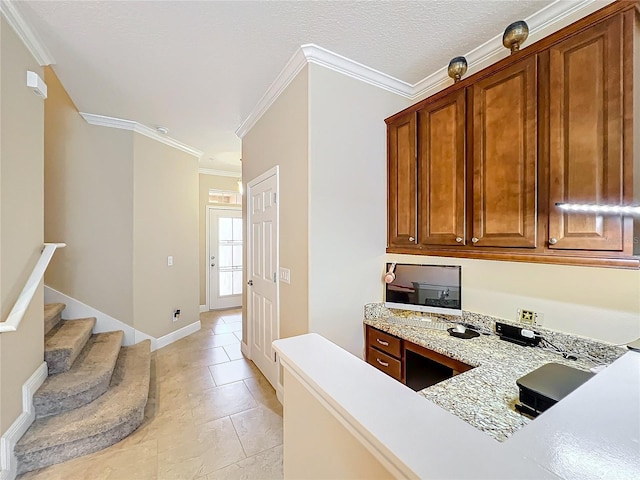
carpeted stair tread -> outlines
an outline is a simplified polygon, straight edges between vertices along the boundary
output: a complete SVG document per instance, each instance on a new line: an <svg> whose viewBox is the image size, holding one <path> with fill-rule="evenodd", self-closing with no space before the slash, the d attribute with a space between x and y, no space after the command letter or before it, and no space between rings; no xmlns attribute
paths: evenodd
<svg viewBox="0 0 640 480"><path fill-rule="evenodd" d="M45 335L54 327L60 322L61 318L61 312L65 309L66 305L61 303L54 303L50 304L46 304L44 307L44 331Z"/></svg>
<svg viewBox="0 0 640 480"><path fill-rule="evenodd" d="M122 348L114 370L109 389L94 401L82 407L58 415L37 419L17 444L14 451L18 462L18 474L61 462L97 451L116 443L127 436L142 423L148 396L150 376L150 342L146 340L133 346Z"/></svg>
<svg viewBox="0 0 640 480"><path fill-rule="evenodd" d="M69 370L74 361L84 347L91 334L96 322L96 318L86 318L88 319L68 320L61 322L45 336L44 358L48 366L48 370L50 375L63 372Z"/></svg>
<svg viewBox="0 0 640 480"><path fill-rule="evenodd" d="M67 411L84 405L96 399L108 389L110 381L121 347L124 334L120 331L93 334L68 371L54 375L48 377L34 396L33 401L37 417L42 417Z"/></svg>

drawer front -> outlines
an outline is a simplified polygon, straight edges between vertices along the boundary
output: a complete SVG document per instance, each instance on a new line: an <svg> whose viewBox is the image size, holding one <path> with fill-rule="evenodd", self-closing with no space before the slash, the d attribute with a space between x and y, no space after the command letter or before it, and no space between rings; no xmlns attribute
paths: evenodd
<svg viewBox="0 0 640 480"><path fill-rule="evenodd" d="M369 363L399 381L402 381L402 370L400 361L373 348L369 347L367 358Z"/></svg>
<svg viewBox="0 0 640 480"><path fill-rule="evenodd" d="M397 358L401 358L401 350L400 339L398 338L380 331L373 328L368 328L367 335L367 347L373 347Z"/></svg>

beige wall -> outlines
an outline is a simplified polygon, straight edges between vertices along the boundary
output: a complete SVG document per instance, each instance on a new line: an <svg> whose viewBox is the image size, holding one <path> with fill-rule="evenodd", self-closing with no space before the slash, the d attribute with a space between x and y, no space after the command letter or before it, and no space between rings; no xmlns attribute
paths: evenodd
<svg viewBox="0 0 640 480"><path fill-rule="evenodd" d="M408 106L408 100L392 93L364 83L323 67L312 64L309 68L309 149L310 153L309 252L309 307L310 331L318 333L356 355L361 355L363 342L362 323L363 305L379 297L381 292L380 271L386 244L386 125L383 119Z"/></svg>
<svg viewBox="0 0 640 480"><path fill-rule="evenodd" d="M0 60L0 110L1 114L0 159L0 305L1 321L5 321L38 259L43 245L43 148L44 100L33 93L26 85L26 71L30 70L42 75L42 70L3 17L0 21ZM43 291L39 287L17 331L0 334L0 432L4 433L22 412L22 386L25 382L43 362Z"/></svg>
<svg viewBox="0 0 640 480"><path fill-rule="evenodd" d="M45 71L49 97L45 106L45 240L66 242L68 246L55 255L45 277L47 285L128 324L133 326L133 179L133 132L90 125L82 118L52 69L47 67Z"/></svg>
<svg viewBox="0 0 640 480"><path fill-rule="evenodd" d="M640 271L586 267L552 265L407 255L388 255L385 260L410 263L461 265L463 281L463 309L516 321L518 308L530 309L542 313L544 327L616 343L630 341L640 336ZM380 279L384 268L382 261L378 270ZM378 299L382 300L382 287Z"/></svg>
<svg viewBox="0 0 640 480"><path fill-rule="evenodd" d="M284 338L308 332L308 100L308 68L304 68L283 92L269 109L242 140L242 177L245 184L276 165L280 165L280 266L291 269L291 284L280 283L280 337ZM246 292L243 296L244 314L242 335L246 335ZM245 218L248 199L244 202L243 214Z"/></svg>
<svg viewBox="0 0 640 480"><path fill-rule="evenodd" d="M206 257L206 211L209 197L208 193L210 189L215 189L231 191L237 191L239 178L204 174L199 174L199 282L200 280L199 299L200 305L206 305L206 277L208 269L208 260Z"/></svg>
<svg viewBox="0 0 640 480"><path fill-rule="evenodd" d="M198 283L198 158L139 134L134 135L134 194L133 269L134 313L135 328L157 338L199 320ZM173 323L172 316L175 309L181 309L180 319ZM167 266L167 256L173 256L173 266Z"/></svg>
<svg viewBox="0 0 640 480"><path fill-rule="evenodd" d="M198 165L195 157L131 131L88 125L80 115L52 69L46 68L46 78L50 89L45 111L45 238L50 241L64 241L69 245L55 257L45 277L47 285L156 338L160 337L198 320ZM174 309L181 309L180 321L172 322L172 316ZM167 267L168 255L174 256L174 266Z"/></svg>

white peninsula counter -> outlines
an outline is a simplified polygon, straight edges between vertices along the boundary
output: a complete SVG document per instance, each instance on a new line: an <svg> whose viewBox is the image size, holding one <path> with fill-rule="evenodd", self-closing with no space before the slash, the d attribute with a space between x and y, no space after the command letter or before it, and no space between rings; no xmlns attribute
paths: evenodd
<svg viewBox="0 0 640 480"><path fill-rule="evenodd" d="M501 443L317 334L309 334L273 342L284 368L284 478L390 478L453 479L639 479L640 475L640 353L629 352L542 415Z"/></svg>

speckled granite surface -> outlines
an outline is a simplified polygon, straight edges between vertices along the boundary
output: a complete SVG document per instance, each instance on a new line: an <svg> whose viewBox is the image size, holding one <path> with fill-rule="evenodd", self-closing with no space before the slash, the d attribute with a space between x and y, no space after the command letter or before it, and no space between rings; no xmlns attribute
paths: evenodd
<svg viewBox="0 0 640 480"><path fill-rule="evenodd" d="M552 362L559 363L586 370L598 363L609 363L623 354L623 349L604 345L594 341L586 341L586 347L578 336L573 343L568 335L554 332L562 337L562 342L554 337L557 342L567 346L576 347L576 352L587 351L601 361L597 362L582 357L575 361L565 359L560 355L540 348L520 346L501 340L496 335L484 335L466 340L450 336L446 331L395 324L383 320L392 314L398 316L415 315L415 312L391 311L380 304L369 304L365 309L364 323L373 327L463 362L476 368L422 390L418 393L499 441L503 441L531 420L515 410L514 406L518 401L517 379L543 365ZM462 321L492 330L495 319L466 312ZM437 316L442 320L447 320L447 316ZM545 336L550 336L545 329Z"/></svg>

